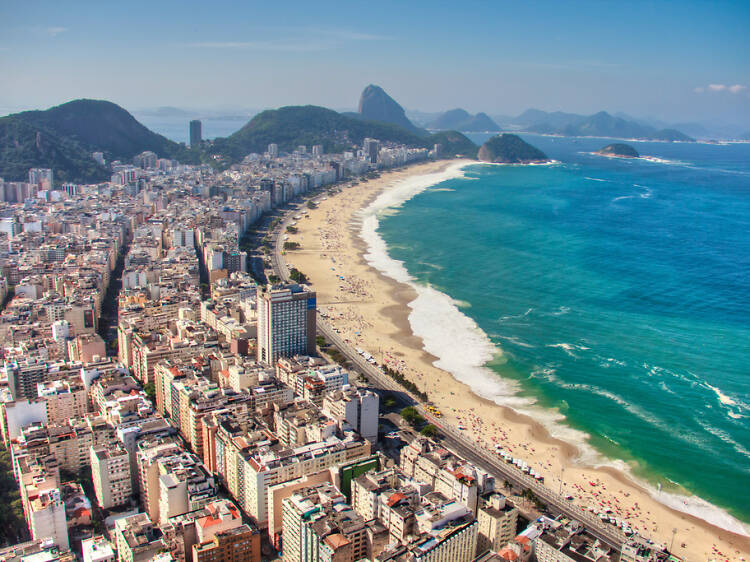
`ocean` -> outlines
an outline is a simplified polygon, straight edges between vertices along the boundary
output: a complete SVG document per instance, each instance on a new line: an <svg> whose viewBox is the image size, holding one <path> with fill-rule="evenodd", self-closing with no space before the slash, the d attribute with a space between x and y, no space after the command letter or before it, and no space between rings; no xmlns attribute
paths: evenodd
<svg viewBox="0 0 750 562"><path fill-rule="evenodd" d="M370 247L366 259L383 272L416 288L419 296L411 305L410 325L443 366L484 396L533 415L561 437L578 445L586 461L621 466L648 484L659 500L735 531L746 532L750 514L750 144L718 145L630 142L646 159L611 159L590 154L612 141L521 135L558 162L543 166L507 166L475 164L421 180L382 196L363 213L362 235ZM479 144L490 135L474 135Z"/></svg>
<svg viewBox="0 0 750 562"><path fill-rule="evenodd" d="M153 131L166 137L176 142L189 143L189 123L191 119L200 119L202 124L202 139L211 139L228 136L239 130L251 119L253 115L218 115L206 116L198 112L193 116L158 115L153 113L133 111L133 114L138 121Z"/></svg>

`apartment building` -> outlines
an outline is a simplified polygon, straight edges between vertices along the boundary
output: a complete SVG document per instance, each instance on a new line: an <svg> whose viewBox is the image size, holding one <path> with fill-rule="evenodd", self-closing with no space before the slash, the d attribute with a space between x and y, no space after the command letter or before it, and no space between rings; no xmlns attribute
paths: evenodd
<svg viewBox="0 0 750 562"><path fill-rule="evenodd" d="M50 539L62 550L68 550L69 542L64 502L61 497L59 481L56 474L50 472L40 463L28 457L19 457L15 463L24 515L33 540Z"/></svg>
<svg viewBox="0 0 750 562"><path fill-rule="evenodd" d="M261 547L260 532L249 525L245 524L231 529L218 532L209 540L193 545L192 550L193 562L223 562L227 561L238 562L261 562Z"/></svg>
<svg viewBox="0 0 750 562"><path fill-rule="evenodd" d="M492 493L480 498L477 513L478 535L477 553L481 554L489 550L497 552L507 545L517 535L518 509L500 493Z"/></svg>
<svg viewBox="0 0 750 562"><path fill-rule="evenodd" d="M111 445L105 446L91 447L90 452L92 479L98 505L105 509L126 505L131 499L133 492L131 484L130 459L126 450L120 445Z"/></svg>
<svg viewBox="0 0 750 562"><path fill-rule="evenodd" d="M364 438L374 443L378 441L379 396L374 392L367 390L362 390L347 386L342 389L327 393L323 400L323 411L341 424L346 425L357 432Z"/></svg>
<svg viewBox="0 0 750 562"><path fill-rule="evenodd" d="M93 538L84 539L81 544L83 562L115 562L116 558L115 551L111 543L102 536L91 537Z"/></svg>
<svg viewBox="0 0 750 562"><path fill-rule="evenodd" d="M166 549L166 544L162 538L162 532L149 518L144 512L133 515L116 520L114 534L118 560L122 562L144 562L153 560L159 552Z"/></svg>
<svg viewBox="0 0 750 562"><path fill-rule="evenodd" d="M316 293L305 289L299 285L271 286L257 293L257 322L258 338L257 357L259 362L272 366L281 357L290 357L300 354L314 355L316 348Z"/></svg>
<svg viewBox="0 0 750 562"><path fill-rule="evenodd" d="M59 380L37 383L37 394L40 399L46 402L48 423L64 422L73 417L81 418L86 414L88 407L87 391L81 379L70 378L65 380Z"/></svg>

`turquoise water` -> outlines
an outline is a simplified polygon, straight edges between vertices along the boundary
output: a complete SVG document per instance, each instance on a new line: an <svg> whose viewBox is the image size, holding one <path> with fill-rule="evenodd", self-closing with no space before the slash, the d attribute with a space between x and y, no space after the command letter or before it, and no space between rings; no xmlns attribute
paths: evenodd
<svg viewBox="0 0 750 562"><path fill-rule="evenodd" d="M723 146L651 143L632 143L642 154L657 157L663 161L608 159L587 154L608 143L600 139L559 139L529 135L524 138L561 163L553 166L509 166L471 165L463 178L449 180L410 199L397 210L381 218L379 229L392 257L401 261L418 283L427 284L449 295L503 353L504 360L487 364L500 376L513 378L521 385L521 393L561 412L569 425L590 434L590 443L609 457L627 460L640 476L669 488L678 487L723 508L744 522L750 521L750 144Z"/></svg>

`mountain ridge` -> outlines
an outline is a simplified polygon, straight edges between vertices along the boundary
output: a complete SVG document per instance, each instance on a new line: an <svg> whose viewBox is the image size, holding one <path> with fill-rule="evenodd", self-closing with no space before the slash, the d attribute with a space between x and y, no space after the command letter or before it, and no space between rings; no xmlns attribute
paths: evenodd
<svg viewBox="0 0 750 562"><path fill-rule="evenodd" d="M431 148L433 144L443 144L444 154L455 154L476 151L477 147L462 134L455 132L451 135L419 135L392 123L367 120L318 106L288 106L273 110L267 110L257 115L239 130L228 137L216 139L208 150L213 153L229 155L234 162L252 152L263 152L269 143L276 143L281 151L290 151L300 144L322 144L327 152L347 149L354 145L360 145L367 136L388 142L395 142L416 147Z"/></svg>
<svg viewBox="0 0 750 562"><path fill-rule="evenodd" d="M416 134L425 134L425 131L415 126L407 117L404 108L399 104L379 86L370 83L363 91L360 97L358 108L358 114L363 118L367 120L394 124L403 127L403 128Z"/></svg>
<svg viewBox="0 0 750 562"><path fill-rule="evenodd" d="M25 111L0 118L0 176L8 181L26 181L30 167L53 168L56 181L84 183L106 181L112 172L92 159L92 152L101 151L109 162L116 159L128 162L138 153L149 150L160 156L192 164L208 162L220 168L236 163L252 152L264 152L270 143L277 143L282 151L291 151L299 145L323 144L328 151L343 151L361 145L364 138L369 137L414 147L429 148L440 143L444 155L460 154L474 157L478 147L461 133L453 131L421 135L393 124L350 117L325 108L314 106L291 106L260 112L232 135L206 142L199 149L190 149L150 130L139 122L125 109L111 102L101 100L79 99L44 110Z"/></svg>
<svg viewBox="0 0 750 562"><path fill-rule="evenodd" d="M487 114L482 112L472 115L463 109L458 108L452 110L446 111L435 120L428 124L427 128L433 130L455 130L465 132L476 132L499 131L500 127Z"/></svg>
<svg viewBox="0 0 750 562"><path fill-rule="evenodd" d="M644 123L615 116L603 111L587 116L557 111L551 113L535 109L528 109L515 119L515 123L529 132L541 134L554 134L575 137L603 137L629 139L692 142L696 140L673 128L658 129Z"/></svg>

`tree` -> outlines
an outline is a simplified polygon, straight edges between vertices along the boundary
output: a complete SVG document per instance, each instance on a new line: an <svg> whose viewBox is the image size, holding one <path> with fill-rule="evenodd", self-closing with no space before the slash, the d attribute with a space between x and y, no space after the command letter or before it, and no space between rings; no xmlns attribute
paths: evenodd
<svg viewBox="0 0 750 562"><path fill-rule="evenodd" d="M290 279L298 283L304 284L308 283L307 277L301 272L295 268L292 268L290 272Z"/></svg>
<svg viewBox="0 0 750 562"><path fill-rule="evenodd" d="M316 209L317 207L314 202L310 201L307 202L307 207L310 209Z"/></svg>
<svg viewBox="0 0 750 562"><path fill-rule="evenodd" d="M155 402L155 386L153 382L148 382L144 387L143 389L147 396L151 402Z"/></svg>
<svg viewBox="0 0 750 562"><path fill-rule="evenodd" d="M428 424L420 431L421 435L429 438L433 438L437 436L439 432L437 427L432 424Z"/></svg>
<svg viewBox="0 0 750 562"><path fill-rule="evenodd" d="M290 225L286 227L286 231L291 234L295 234L299 231L298 230L295 226L292 226Z"/></svg>
<svg viewBox="0 0 750 562"><path fill-rule="evenodd" d="M424 418L421 416L416 408L412 406L408 406L401 410L401 417L408 423L413 426L417 426L424 422Z"/></svg>
<svg viewBox="0 0 750 562"><path fill-rule="evenodd" d="M393 408L396 404L397 402L395 397L389 394L384 398L383 403L384 408L389 409Z"/></svg>
<svg viewBox="0 0 750 562"><path fill-rule="evenodd" d="M18 486L14 477L9 450L3 448L0 452L0 502L7 507L0 511L0 544L13 544L21 542L28 537L28 533Z"/></svg>

